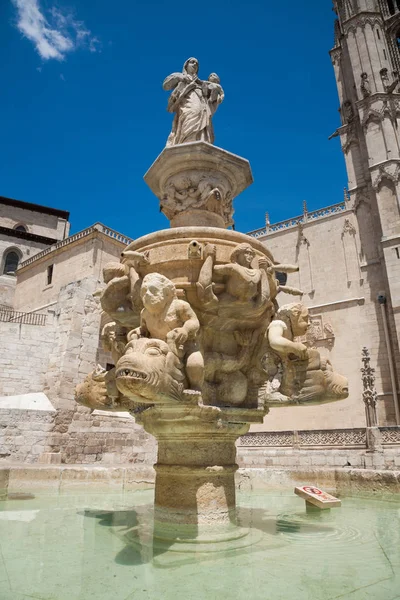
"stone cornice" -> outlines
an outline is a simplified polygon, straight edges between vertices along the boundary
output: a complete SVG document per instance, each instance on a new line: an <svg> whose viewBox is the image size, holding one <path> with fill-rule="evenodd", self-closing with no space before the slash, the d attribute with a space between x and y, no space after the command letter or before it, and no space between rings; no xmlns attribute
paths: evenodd
<svg viewBox="0 0 400 600"><path fill-rule="evenodd" d="M380 12L372 11L363 11L349 17L349 18L341 22L342 27L344 32L347 33L351 27L356 27L365 25L367 23L375 24L377 22L383 27L384 21Z"/></svg>
<svg viewBox="0 0 400 600"><path fill-rule="evenodd" d="M50 254L58 254L63 251L66 247L70 247L75 244L79 244L89 239L101 236L105 236L114 243L121 246L121 249L133 241L132 239L125 236L116 231L111 229L100 223L95 223L94 225L52 245L51 247L47 248L24 261L20 263L17 272L19 273L23 272L32 264L42 260L48 258Z"/></svg>
<svg viewBox="0 0 400 600"><path fill-rule="evenodd" d="M39 235L38 234L30 233L26 231L22 231L11 228L0 226L0 234L6 235L10 237L14 237L19 239L23 239L29 241L34 241L42 244L49 245L56 243L57 239Z"/></svg>

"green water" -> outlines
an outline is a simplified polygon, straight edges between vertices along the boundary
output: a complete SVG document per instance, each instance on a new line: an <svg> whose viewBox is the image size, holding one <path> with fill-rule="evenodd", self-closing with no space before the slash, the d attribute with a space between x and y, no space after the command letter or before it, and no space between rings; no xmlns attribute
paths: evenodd
<svg viewBox="0 0 400 600"><path fill-rule="evenodd" d="M74 491L60 495L38 495L30 499L11 499L0 503L0 600L7 600L159 600L330 600L337 599L362 600L400 600L400 501L382 501L352 497L342 498L342 507L320 515L306 515L303 501L290 491L238 495L240 525L251 527L248 546L226 552L180 554L176 552L158 552L154 557L148 538L153 490L126 493L103 494ZM132 544L133 532L139 531L139 543Z"/></svg>

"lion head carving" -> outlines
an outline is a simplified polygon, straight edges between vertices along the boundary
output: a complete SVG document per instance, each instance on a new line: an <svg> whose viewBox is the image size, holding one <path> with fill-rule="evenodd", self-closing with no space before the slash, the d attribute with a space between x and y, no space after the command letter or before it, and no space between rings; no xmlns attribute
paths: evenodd
<svg viewBox="0 0 400 600"><path fill-rule="evenodd" d="M182 363L176 355L171 350L167 343L161 340L144 338L139 338L129 342L124 355L118 362L116 368L116 382L118 390L125 396L137 402L148 404L166 403L180 401L186 385L185 377Z"/></svg>

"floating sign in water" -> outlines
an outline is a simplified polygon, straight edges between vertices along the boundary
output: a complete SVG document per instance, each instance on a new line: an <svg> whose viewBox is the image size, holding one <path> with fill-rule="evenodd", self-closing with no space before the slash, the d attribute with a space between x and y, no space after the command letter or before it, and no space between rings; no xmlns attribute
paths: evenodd
<svg viewBox="0 0 400 600"><path fill-rule="evenodd" d="M302 486L300 487L295 487L294 492L299 496L315 506L322 509L326 509L341 506L341 500L325 492L314 486Z"/></svg>

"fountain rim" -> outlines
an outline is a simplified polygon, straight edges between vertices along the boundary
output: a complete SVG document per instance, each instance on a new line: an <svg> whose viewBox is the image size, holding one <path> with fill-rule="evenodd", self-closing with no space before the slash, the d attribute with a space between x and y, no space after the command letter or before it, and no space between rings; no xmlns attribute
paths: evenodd
<svg viewBox="0 0 400 600"><path fill-rule="evenodd" d="M127 246L125 250L137 250L141 249L145 246L157 243L170 241L187 239L191 240L199 238L203 239L206 238L210 242L222 240L236 244L247 243L256 250L270 259L275 265L275 261L270 251L259 241L243 233L216 227L194 226L186 226L184 227L177 227L155 231L136 239Z"/></svg>

